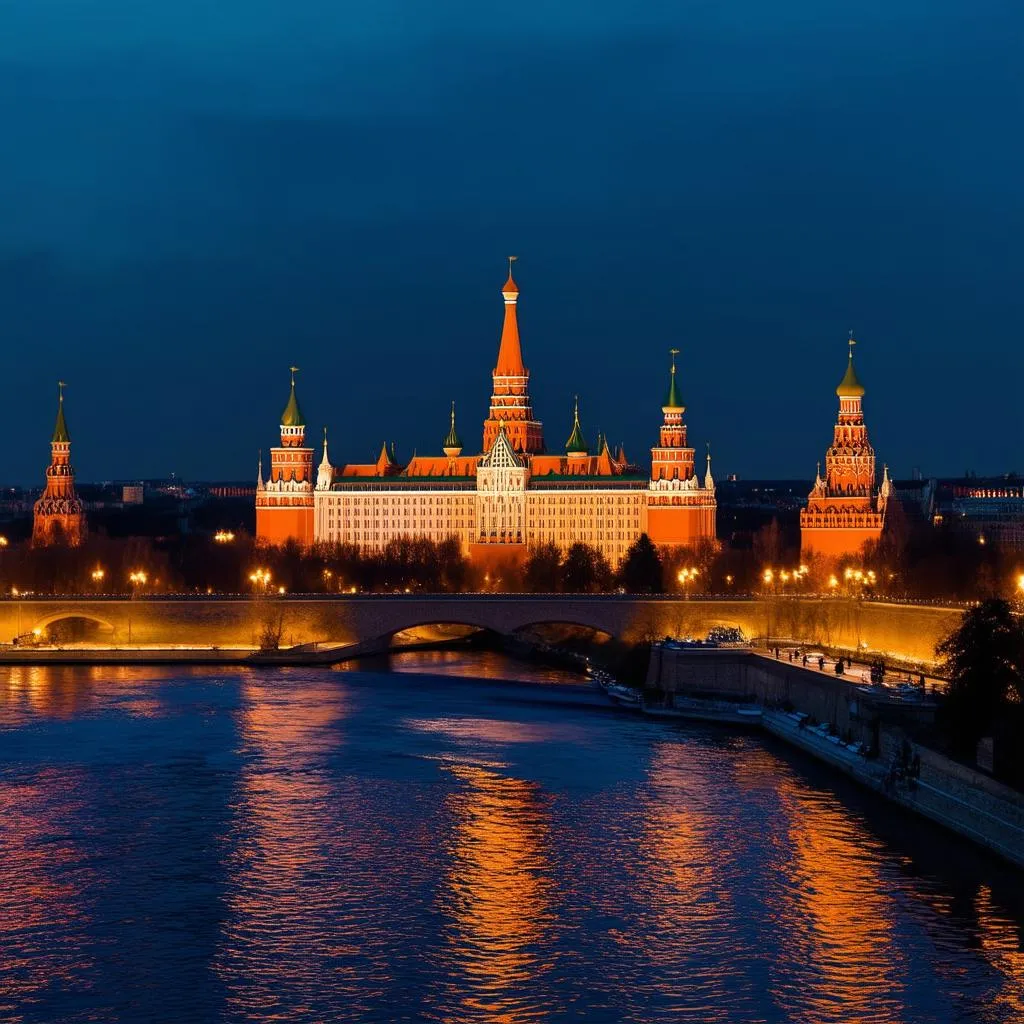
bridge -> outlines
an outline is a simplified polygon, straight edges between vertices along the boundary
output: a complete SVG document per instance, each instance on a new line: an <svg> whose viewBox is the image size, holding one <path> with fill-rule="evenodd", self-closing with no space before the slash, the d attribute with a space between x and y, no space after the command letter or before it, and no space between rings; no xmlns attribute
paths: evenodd
<svg viewBox="0 0 1024 1024"><path fill-rule="evenodd" d="M631 595L505 595L491 594L413 595L273 596L262 597L228 596L39 598L33 596L0 600L0 643L33 632L45 638L85 640L103 644L221 646L257 645L261 634L268 626L280 632L282 644L379 642L384 647L396 634L431 626L461 626L512 636L545 625L573 625L632 642L671 636L704 636L714 626L736 626L748 637L789 638L851 649L863 648L926 663L933 659L935 643L958 623L960 611L952 608L835 598L693 599Z"/></svg>

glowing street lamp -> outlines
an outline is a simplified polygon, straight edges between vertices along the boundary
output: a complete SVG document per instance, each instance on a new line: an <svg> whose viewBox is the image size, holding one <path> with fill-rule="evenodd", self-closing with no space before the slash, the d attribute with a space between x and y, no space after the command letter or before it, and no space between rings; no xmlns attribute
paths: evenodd
<svg viewBox="0 0 1024 1024"><path fill-rule="evenodd" d="M91 572L91 579L98 589L105 577L105 571L102 567L96 566L98 567Z"/></svg>
<svg viewBox="0 0 1024 1024"><path fill-rule="evenodd" d="M269 586L271 582L271 574L269 570L265 568L257 568L249 575L249 579L256 590L265 591Z"/></svg>
<svg viewBox="0 0 1024 1024"><path fill-rule="evenodd" d="M226 530L219 530L214 535L214 540L216 543L225 544L233 542L235 539L235 535L232 531Z"/></svg>
<svg viewBox="0 0 1024 1024"><path fill-rule="evenodd" d="M9 542L7 537L4 535L0 535L0 548L4 548L8 546Z"/></svg>
<svg viewBox="0 0 1024 1024"><path fill-rule="evenodd" d="M137 570L129 573L129 582L135 587L144 586L148 581L148 574L142 570Z"/></svg>

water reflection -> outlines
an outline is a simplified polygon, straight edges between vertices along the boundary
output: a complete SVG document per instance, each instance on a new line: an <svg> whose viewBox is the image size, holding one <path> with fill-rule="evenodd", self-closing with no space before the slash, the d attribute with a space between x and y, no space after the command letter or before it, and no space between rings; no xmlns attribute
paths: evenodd
<svg viewBox="0 0 1024 1024"><path fill-rule="evenodd" d="M336 817L328 758L343 740L339 725L347 714L343 691L321 673L296 686L254 675L243 684L240 717L242 771L232 809L233 823L226 847L228 874L226 898L228 913L215 969L227 988L229 1009L234 1013L289 1020L305 994L317 991L324 976L324 960L343 959L352 951L352 934L347 944L331 928L357 910L349 904L346 880L333 863L329 839L344 824ZM359 1000L359 978L333 975L339 991Z"/></svg>
<svg viewBox="0 0 1024 1024"><path fill-rule="evenodd" d="M446 767L458 784L445 802L451 823L443 844L449 862L438 902L445 919L440 967L446 980L440 987L436 1011L443 1021L483 1020L500 1024L520 1024L553 1016L557 1008L544 992L543 976L550 968L550 955L542 949L554 924L547 810L538 786L484 768L455 762Z"/></svg>
<svg viewBox="0 0 1024 1024"><path fill-rule="evenodd" d="M7 772L0 788L0 958L0 1019L11 1022L37 1018L33 1015L56 994L83 992L89 987L88 974L93 965L86 938L91 920L84 901L94 877L71 833L70 823L79 818L84 806L67 771L49 768L18 779Z"/></svg>

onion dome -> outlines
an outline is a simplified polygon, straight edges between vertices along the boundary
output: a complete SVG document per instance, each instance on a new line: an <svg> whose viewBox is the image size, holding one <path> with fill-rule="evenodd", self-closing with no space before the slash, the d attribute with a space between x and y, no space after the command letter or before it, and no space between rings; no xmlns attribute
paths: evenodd
<svg viewBox="0 0 1024 1024"><path fill-rule="evenodd" d="M58 411L56 419L54 431L51 439L51 443L69 443L70 439L66 423L64 412L64 406L63 391L65 386L63 380L58 384L59 390L59 394Z"/></svg>
<svg viewBox="0 0 1024 1024"><path fill-rule="evenodd" d="M282 414L280 425L287 427L302 427L306 425L300 409L297 399L295 387L295 375L298 370L298 367L291 367L291 386L289 400Z"/></svg>
<svg viewBox="0 0 1024 1024"><path fill-rule="evenodd" d="M450 428L442 446L444 453L453 459L461 453L462 447L462 443L457 433L455 421L455 402L453 401L451 405L450 422Z"/></svg>
<svg viewBox="0 0 1024 1024"><path fill-rule="evenodd" d="M842 380L836 389L836 395L841 398L848 397L864 397L865 389L859 380L854 367L853 356L853 347L856 343L851 333L849 344L849 357L846 372Z"/></svg>
<svg viewBox="0 0 1024 1024"><path fill-rule="evenodd" d="M682 412L685 408L680 396L677 384L675 358L679 351L678 349L670 349L671 359L670 384L665 401L662 406L663 412Z"/></svg>
<svg viewBox="0 0 1024 1024"><path fill-rule="evenodd" d="M589 450L586 442L583 436L580 424L578 410L578 397L575 401L574 414L574 423L572 432L566 443L566 451L569 456L584 456L589 454Z"/></svg>

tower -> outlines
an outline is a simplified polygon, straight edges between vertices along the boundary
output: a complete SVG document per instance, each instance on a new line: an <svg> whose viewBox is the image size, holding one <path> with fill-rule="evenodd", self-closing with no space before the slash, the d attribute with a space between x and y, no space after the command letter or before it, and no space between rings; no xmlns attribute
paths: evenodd
<svg viewBox="0 0 1024 1024"><path fill-rule="evenodd" d="M305 446L305 424L296 395L295 378L298 368L292 366L290 395L280 421L280 447L271 448L271 466L270 479L262 484L262 466L256 497L256 520L257 540L280 545L291 539L307 546L313 542L313 449Z"/></svg>
<svg viewBox="0 0 1024 1024"><path fill-rule="evenodd" d="M579 417L579 402L577 396L574 401L574 419L572 432L566 443L567 468L570 473L585 471L589 458L589 448L583 435Z"/></svg>
<svg viewBox="0 0 1024 1024"><path fill-rule="evenodd" d="M496 441L502 424L512 448L519 453L538 454L544 451L542 424L534 419L528 392L529 372L523 363L517 318L518 287L511 274L515 256L509 258L509 275L502 289L504 304L504 318L497 362L492 374L493 384L489 415L484 424L483 451L488 452Z"/></svg>
<svg viewBox="0 0 1024 1024"><path fill-rule="evenodd" d="M34 505L32 546L64 545L77 547L85 538L87 526L82 504L75 493L73 468L70 462L71 443L64 412L64 381L58 383L59 394L57 418L51 441L51 462L46 471L46 486L44 492Z"/></svg>
<svg viewBox="0 0 1024 1024"><path fill-rule="evenodd" d="M687 427L683 420L685 409L677 380L676 357L680 350L672 348L670 352L671 359L669 388L662 406L663 419L659 432L659 443L651 449L651 470L647 506L648 535L655 544L692 547L702 540L714 540L716 533L716 503L714 482L710 471L710 453L703 483L695 474L694 449L687 445Z"/></svg>
<svg viewBox="0 0 1024 1024"><path fill-rule="evenodd" d="M826 451L824 479L819 468L806 508L801 513L801 550L805 555L813 551L831 558L858 554L866 540L877 540L882 531L885 504L892 486L887 484L885 495L879 498L875 488L876 475L874 450L869 441L862 405L865 390L858 377L854 365L855 339L850 331L848 360L845 374L835 391L840 404L832 444Z"/></svg>

